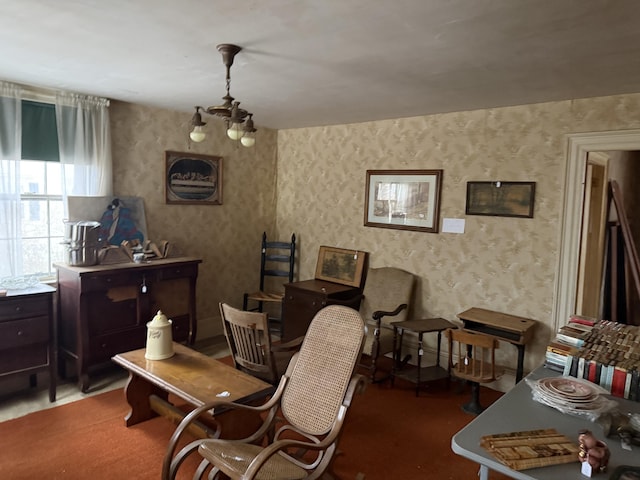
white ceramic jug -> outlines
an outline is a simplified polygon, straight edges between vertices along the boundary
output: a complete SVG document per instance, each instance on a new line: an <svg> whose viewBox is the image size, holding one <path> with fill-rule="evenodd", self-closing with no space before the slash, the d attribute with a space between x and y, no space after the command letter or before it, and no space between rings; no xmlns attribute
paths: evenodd
<svg viewBox="0 0 640 480"><path fill-rule="evenodd" d="M174 356L172 334L172 322L159 310L156 315L151 321L147 323L147 340L146 345L145 358L151 360L160 360L169 358Z"/></svg>

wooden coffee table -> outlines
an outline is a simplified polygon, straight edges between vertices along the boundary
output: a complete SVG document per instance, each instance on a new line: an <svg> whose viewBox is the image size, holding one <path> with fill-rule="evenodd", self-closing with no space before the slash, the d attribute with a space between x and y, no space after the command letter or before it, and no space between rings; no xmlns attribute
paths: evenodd
<svg viewBox="0 0 640 480"><path fill-rule="evenodd" d="M262 399L272 393L275 389L272 385L178 343L174 343L175 356L162 360L149 360L145 358L145 348L116 355L111 359L129 372L129 378L125 388L125 396L131 409L125 418L126 427L131 426L159 415L166 416L177 422L184 416L184 412L168 402L168 394L173 394L194 407L220 400L248 403ZM192 433L202 437L212 435L212 430L199 423ZM223 410L218 409L210 412L215 417L220 429Z"/></svg>

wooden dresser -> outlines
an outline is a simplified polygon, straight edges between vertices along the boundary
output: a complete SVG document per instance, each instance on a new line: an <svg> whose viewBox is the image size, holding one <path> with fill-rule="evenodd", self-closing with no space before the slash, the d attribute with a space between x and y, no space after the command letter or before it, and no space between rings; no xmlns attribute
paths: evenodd
<svg viewBox="0 0 640 480"><path fill-rule="evenodd" d="M283 321L283 341L289 341L305 334L312 319L318 311L328 305L337 303L346 304L354 309L359 309L361 289L356 287L348 286L322 280L309 280L289 283L284 285L285 292L282 315Z"/></svg>
<svg viewBox="0 0 640 480"><path fill-rule="evenodd" d="M173 341L191 343L195 342L197 326L196 311L196 281L200 259L185 257L180 258L162 259L140 264L130 263L76 267L60 264L55 264L58 274L58 288L60 305L59 334L60 373L64 378L67 359L76 363L79 387L84 393L89 388L89 367L108 362L116 354L145 347L146 339L146 325L160 309L172 320Z"/></svg>
<svg viewBox="0 0 640 480"><path fill-rule="evenodd" d="M55 288L42 284L25 289L15 290L9 290L6 296L0 297L0 377L16 374L31 374L31 385L35 386L36 378L35 374L40 371L47 371L49 375L49 398L51 402L55 401L56 395L55 341L54 298Z"/></svg>

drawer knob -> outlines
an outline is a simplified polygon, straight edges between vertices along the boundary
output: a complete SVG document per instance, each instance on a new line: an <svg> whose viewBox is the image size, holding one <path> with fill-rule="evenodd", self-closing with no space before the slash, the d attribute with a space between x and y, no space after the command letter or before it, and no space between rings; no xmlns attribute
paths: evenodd
<svg viewBox="0 0 640 480"><path fill-rule="evenodd" d="M23 335L23 331L20 330L17 332L17 336L21 336Z"/></svg>

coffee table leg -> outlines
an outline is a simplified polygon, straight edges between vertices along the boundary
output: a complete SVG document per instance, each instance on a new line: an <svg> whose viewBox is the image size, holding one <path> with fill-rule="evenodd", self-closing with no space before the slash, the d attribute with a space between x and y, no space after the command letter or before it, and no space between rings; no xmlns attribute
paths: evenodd
<svg viewBox="0 0 640 480"><path fill-rule="evenodd" d="M168 399L168 393L153 385L137 375L130 372L128 381L125 387L125 397L131 409L125 418L125 425L128 427L159 415L151 409L149 399L150 395L154 394L164 400Z"/></svg>

